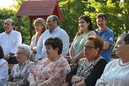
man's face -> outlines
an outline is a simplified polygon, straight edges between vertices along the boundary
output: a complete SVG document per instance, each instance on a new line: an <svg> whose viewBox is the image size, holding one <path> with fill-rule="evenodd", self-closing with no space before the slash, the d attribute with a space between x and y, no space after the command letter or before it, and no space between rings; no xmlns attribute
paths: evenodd
<svg viewBox="0 0 129 86"><path fill-rule="evenodd" d="M98 27L103 28L106 26L107 21L104 19L100 17L101 18L97 18L96 20Z"/></svg>
<svg viewBox="0 0 129 86"><path fill-rule="evenodd" d="M49 16L51 17L48 17L46 23L49 30L53 30L55 28L54 25L53 17Z"/></svg>
<svg viewBox="0 0 129 86"><path fill-rule="evenodd" d="M4 25L4 31L5 29L6 33L10 33L11 31L14 27L14 24L13 26L11 20L5 20Z"/></svg>

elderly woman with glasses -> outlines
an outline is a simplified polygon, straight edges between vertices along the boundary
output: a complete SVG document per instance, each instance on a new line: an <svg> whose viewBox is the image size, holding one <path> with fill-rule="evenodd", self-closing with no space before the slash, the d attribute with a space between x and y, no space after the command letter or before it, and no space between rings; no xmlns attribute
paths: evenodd
<svg viewBox="0 0 129 86"><path fill-rule="evenodd" d="M13 66L12 71L11 69L11 74L9 76L9 80L8 85L11 86L29 86L29 84L27 80L28 75L29 73L29 69L35 64L33 62L29 60L29 59L31 55L31 50L29 46L25 44L21 44L18 48L18 50L16 54L17 54L16 57L19 63Z"/></svg>
<svg viewBox="0 0 129 86"><path fill-rule="evenodd" d="M102 50L103 46L103 41L100 37L96 36L89 36L86 40L83 51L84 51L84 58L80 59L79 62L75 68L67 75L66 80L69 84L69 86L95 86L95 84L98 78L100 78L101 74L102 74L106 64L107 64L106 60L102 57L99 55L101 50Z"/></svg>
<svg viewBox="0 0 129 86"><path fill-rule="evenodd" d="M30 84L30 86L65 86L66 84L65 79L67 75L70 71L70 67L66 59L62 56L61 56L63 44L61 40L62 39L56 38L49 38L45 41L45 45L47 57L41 60L39 60L35 67L32 67L34 68L30 71L29 75L28 80Z"/></svg>
<svg viewBox="0 0 129 86"><path fill-rule="evenodd" d="M115 47L116 54L119 58L120 59L116 59L112 61L107 64L102 75L100 79L97 80L96 86L129 86L129 76L128 78L129 74L129 34L123 34L119 37L118 38L116 42Z"/></svg>

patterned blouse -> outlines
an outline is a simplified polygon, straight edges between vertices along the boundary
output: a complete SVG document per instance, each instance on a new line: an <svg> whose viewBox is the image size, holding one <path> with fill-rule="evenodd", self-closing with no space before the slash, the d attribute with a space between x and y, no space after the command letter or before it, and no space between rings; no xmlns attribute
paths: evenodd
<svg viewBox="0 0 129 86"><path fill-rule="evenodd" d="M51 61L47 58L44 59L39 61L35 67L30 71L29 75L28 80L30 84L30 85L34 83L36 83L36 86L40 84L42 84L42 86L64 86L66 84L65 80L66 76L70 71L71 70L69 65L67 61L64 57L60 57L60 58L53 62Z"/></svg>
<svg viewBox="0 0 129 86"><path fill-rule="evenodd" d="M84 58L80 59L79 62L75 68L73 68L71 72L67 75L66 80L69 84L69 86L72 86L73 83L71 82L72 78L72 77L76 75L77 76L85 78L84 79L85 85L88 86L95 86L95 84L97 80L98 79L99 79L102 74L105 67L107 63L105 59L103 57L99 56L99 58L98 58L94 61L95 60L89 61L88 62L86 58Z"/></svg>
<svg viewBox="0 0 129 86"><path fill-rule="evenodd" d="M35 65L34 64L32 61L28 60L26 61L25 62L22 66L19 66L19 64L14 65L11 71L11 73L9 77L9 81L16 82L18 86L28 86L27 78L29 73L30 68Z"/></svg>
<svg viewBox="0 0 129 86"><path fill-rule="evenodd" d="M81 58L83 59L80 59L78 66L76 75L81 77L85 77L85 78L90 74L93 69L94 66L97 62L98 60L99 62L100 58L96 61L94 61L88 62L86 58Z"/></svg>

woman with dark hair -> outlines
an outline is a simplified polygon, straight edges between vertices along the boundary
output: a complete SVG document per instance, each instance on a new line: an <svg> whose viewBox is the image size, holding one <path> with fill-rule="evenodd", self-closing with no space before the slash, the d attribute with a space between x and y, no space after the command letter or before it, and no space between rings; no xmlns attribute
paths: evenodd
<svg viewBox="0 0 129 86"><path fill-rule="evenodd" d="M8 65L7 61L3 59L4 57L4 55L2 47L0 45L0 86L6 86L6 83L8 79Z"/></svg>
<svg viewBox="0 0 129 86"><path fill-rule="evenodd" d="M66 76L70 71L70 67L66 59L62 56L61 55L62 51L62 47L63 45L61 39L57 38L48 38L45 42L46 54L47 54L46 58L43 59L38 61L35 67L32 67L34 68L30 71L29 75L28 80L30 84L30 86L65 86L66 82L65 81Z"/></svg>
<svg viewBox="0 0 129 86"><path fill-rule="evenodd" d="M95 86L95 84L98 78L100 78L101 74L102 74L106 64L107 64L106 60L102 57L99 55L101 50L102 50L103 46L103 41L100 37L96 36L89 36L89 38L88 36L86 40L85 38L86 43L84 45L83 49L84 57L80 59L78 63L75 67L76 68L73 68L71 72L67 75L66 80L69 84L69 86Z"/></svg>
<svg viewBox="0 0 129 86"><path fill-rule="evenodd" d="M72 43L70 48L69 53L71 59L71 63L75 63L76 64L77 60L78 62L80 58L84 57L83 51L81 50L83 50L83 46L85 42L85 40L88 36L92 35L96 35L91 21L90 17L86 16L87 15L83 15L79 17L78 21L79 25L78 24L79 28L78 26L78 31Z"/></svg>
<svg viewBox="0 0 129 86"><path fill-rule="evenodd" d="M120 59L116 59L109 62L106 66L102 75L100 79L97 80L96 86L129 86L129 76L128 78L129 74L129 34L125 33L127 34L121 34L123 35L119 36L117 40L114 49L115 47L116 54L119 58Z"/></svg>

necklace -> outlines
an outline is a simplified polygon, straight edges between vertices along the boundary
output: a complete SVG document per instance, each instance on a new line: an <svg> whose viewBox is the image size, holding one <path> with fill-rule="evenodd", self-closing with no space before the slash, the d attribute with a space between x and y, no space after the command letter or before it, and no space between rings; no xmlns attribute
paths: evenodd
<svg viewBox="0 0 129 86"><path fill-rule="evenodd" d="M120 65L124 66L129 64L129 62L123 63L121 59L120 61L119 59Z"/></svg>

